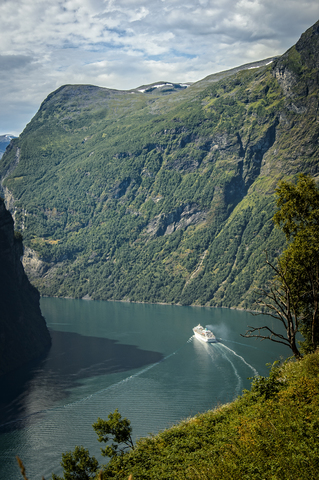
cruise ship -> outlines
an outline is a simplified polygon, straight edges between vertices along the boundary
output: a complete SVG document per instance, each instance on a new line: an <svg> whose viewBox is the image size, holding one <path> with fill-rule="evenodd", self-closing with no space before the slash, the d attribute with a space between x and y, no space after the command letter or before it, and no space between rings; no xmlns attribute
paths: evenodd
<svg viewBox="0 0 319 480"><path fill-rule="evenodd" d="M214 343L218 341L212 331L207 328L202 327L200 324L192 329L196 338L204 342L209 343Z"/></svg>

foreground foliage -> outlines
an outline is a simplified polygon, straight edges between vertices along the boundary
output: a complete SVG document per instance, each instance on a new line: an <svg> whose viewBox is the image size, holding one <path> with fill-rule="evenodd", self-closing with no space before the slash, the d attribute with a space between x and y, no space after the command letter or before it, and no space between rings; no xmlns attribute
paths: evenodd
<svg viewBox="0 0 319 480"><path fill-rule="evenodd" d="M101 449L102 455L108 457L112 458L120 454L124 453L125 450L130 448L134 450L134 445L131 434L132 434L132 428L130 425L130 421L126 418L122 418L117 408L114 413L110 413L107 421L100 418L98 418L97 422L93 424L93 428L98 436L98 441L106 443L112 440L112 445L108 445L103 449Z"/></svg>
<svg viewBox="0 0 319 480"><path fill-rule="evenodd" d="M69 451L62 454L62 459L61 466L63 467L64 475L63 477L53 474L52 476L52 480L92 480L96 478L96 474L98 470L99 466L97 459L93 455L92 458L89 454L89 451L82 446L76 446L73 452Z"/></svg>
<svg viewBox="0 0 319 480"><path fill-rule="evenodd" d="M319 338L319 190L313 178L299 173L297 183L281 181L276 190L278 211L274 215L274 223L282 229L288 242L288 246L279 257L276 265L266 262L274 272L274 277L269 283L267 288L258 289L262 296L257 305L262 307L262 312L280 321L286 331L286 336L275 331L274 327L265 326L256 328L252 327L242 336L268 339L288 346L296 358L300 358L301 354L297 346L297 335L300 331L305 339L301 342L301 350L305 352L312 352L316 350Z"/></svg>
<svg viewBox="0 0 319 480"><path fill-rule="evenodd" d="M155 436L138 440L135 448L126 453L120 453L111 457L109 464L98 475L104 479L127 479L131 474L134 480L151 479L228 480L239 479L306 480L318 478L319 454L319 352L307 355L299 361L291 360L281 365L277 362L272 366L268 377L256 377L252 382L251 390L245 392L233 402L189 419ZM92 477L70 476L68 470L65 480L74 478L83 479Z"/></svg>
<svg viewBox="0 0 319 480"><path fill-rule="evenodd" d="M269 378L258 377L253 382L251 392L247 391L233 403L223 406L216 410L195 417L152 438L139 440L136 449L112 462L106 471L104 478L123 478L131 472L135 480L144 478L179 479L251 479L260 478L309 480L318 477L319 457L319 354L315 353L307 356L299 362L291 361L280 367L274 366Z"/></svg>
<svg viewBox="0 0 319 480"><path fill-rule="evenodd" d="M305 339L302 343L302 351L311 352L316 350L319 340L319 190L312 178L299 174L297 184L281 182L277 190L279 210L274 217L276 224L281 226L289 243L280 260L281 269L286 271L286 281L290 289L291 302L299 316L300 330Z"/></svg>

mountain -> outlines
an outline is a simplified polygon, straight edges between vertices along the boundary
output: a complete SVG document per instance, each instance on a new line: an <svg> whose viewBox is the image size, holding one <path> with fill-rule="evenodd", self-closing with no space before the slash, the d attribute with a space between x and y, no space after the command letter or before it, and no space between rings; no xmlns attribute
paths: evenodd
<svg viewBox="0 0 319 480"><path fill-rule="evenodd" d="M24 266L33 283L44 295L87 298L249 308L252 304L254 288L266 281L270 273L265 264L265 249L271 261L281 252L285 241L280 231L273 228L274 190L279 179L292 179L300 171L317 177L319 168L318 109L319 21L303 34L298 42L283 55L215 74L193 84L175 84L165 81L127 91L121 91L87 85L65 85L49 95L19 138L12 141L0 163L1 185L6 201L25 240Z"/></svg>
<svg viewBox="0 0 319 480"><path fill-rule="evenodd" d="M6 210L3 200L0 198L0 303L1 307L0 338L0 376L43 354L51 344L50 336L39 306L39 293L29 282L25 273L20 259L23 254L22 235L14 232L13 220L11 214Z"/></svg>
<svg viewBox="0 0 319 480"><path fill-rule="evenodd" d="M13 138L17 138L16 137L12 135L8 135L7 134L3 135L0 135L0 160L10 142Z"/></svg>

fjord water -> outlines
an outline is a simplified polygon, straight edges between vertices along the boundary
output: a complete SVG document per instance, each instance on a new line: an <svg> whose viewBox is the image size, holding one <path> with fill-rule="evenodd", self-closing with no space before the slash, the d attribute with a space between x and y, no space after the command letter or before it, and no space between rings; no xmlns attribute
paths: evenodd
<svg viewBox="0 0 319 480"><path fill-rule="evenodd" d="M73 449L77 445L83 445L103 463L97 438L91 426L99 417L106 419L109 413L118 408L121 414L130 419L135 439L164 429L183 419L232 400L245 388L249 388L252 377L256 374L267 375L268 369L265 364L289 355L289 350L283 345L240 337L249 325L271 325L271 318L263 316L252 317L248 312L214 308L204 308L45 298L41 298L41 308L52 335L52 347L46 356L0 379L0 479L17 480L21 478L15 459L16 454L24 461L28 478L32 480L51 477L52 472L61 474L61 453ZM193 337L192 328L199 323L211 326L219 341L215 344L204 344Z"/></svg>

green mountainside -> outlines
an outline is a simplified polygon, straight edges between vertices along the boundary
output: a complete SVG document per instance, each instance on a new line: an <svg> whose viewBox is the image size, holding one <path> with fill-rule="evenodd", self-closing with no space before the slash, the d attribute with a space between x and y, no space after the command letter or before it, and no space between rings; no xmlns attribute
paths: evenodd
<svg viewBox="0 0 319 480"><path fill-rule="evenodd" d="M164 82L128 91L120 91L86 85L65 85L49 95L19 138L12 141L0 162L1 183L7 206L14 215L16 227L22 231L25 245L24 265L32 282L43 295L249 308L252 304L253 288L264 283L269 274L265 264L265 249L271 261L281 250L285 241L280 231L273 228L274 199L272 194L279 179L290 179L299 172L317 175L319 170L318 113L319 21L303 34L298 43L282 56L213 75L189 86Z"/></svg>

